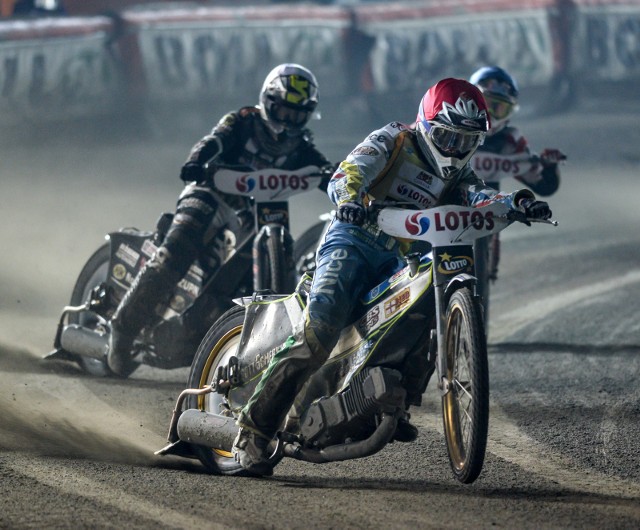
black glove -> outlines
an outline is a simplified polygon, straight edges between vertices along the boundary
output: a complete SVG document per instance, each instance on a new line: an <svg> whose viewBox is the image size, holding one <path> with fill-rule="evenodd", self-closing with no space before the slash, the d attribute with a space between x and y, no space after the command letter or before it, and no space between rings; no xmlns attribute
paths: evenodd
<svg viewBox="0 0 640 530"><path fill-rule="evenodd" d="M206 181L206 173L203 167L199 163L190 161L184 164L181 169L180 176L181 180L188 182L194 182L194 181L198 183Z"/></svg>
<svg viewBox="0 0 640 530"><path fill-rule="evenodd" d="M543 166L546 167L556 166L560 162L566 160L566 155L560 151L556 149L552 149L548 148L543 150L540 154L540 160Z"/></svg>
<svg viewBox="0 0 640 530"><path fill-rule="evenodd" d="M355 202L347 202L340 205L336 213L336 217L339 221L356 225L362 225L366 218L366 212L364 206Z"/></svg>
<svg viewBox="0 0 640 530"><path fill-rule="evenodd" d="M528 198L520 200L519 206L528 218L533 219L546 220L552 217L552 212L549 207L548 203Z"/></svg>

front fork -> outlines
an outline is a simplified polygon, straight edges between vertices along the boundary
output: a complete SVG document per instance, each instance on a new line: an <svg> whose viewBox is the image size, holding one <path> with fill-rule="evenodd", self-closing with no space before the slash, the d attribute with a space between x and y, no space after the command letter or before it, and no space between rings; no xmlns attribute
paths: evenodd
<svg viewBox="0 0 640 530"><path fill-rule="evenodd" d="M433 247L433 259L432 268L435 302L437 355L436 368L438 380L438 386L441 396L445 396L450 391L451 383L448 378L448 361L445 340L447 328L447 306L453 291L463 286L472 286L476 284L473 247L468 245L456 245L458 246Z"/></svg>
<svg viewBox="0 0 640 530"><path fill-rule="evenodd" d="M450 383L447 377L447 361L445 343L446 317L445 292L445 283L434 284L436 316L436 328L437 360L436 365L438 386L441 396L446 395L450 389Z"/></svg>

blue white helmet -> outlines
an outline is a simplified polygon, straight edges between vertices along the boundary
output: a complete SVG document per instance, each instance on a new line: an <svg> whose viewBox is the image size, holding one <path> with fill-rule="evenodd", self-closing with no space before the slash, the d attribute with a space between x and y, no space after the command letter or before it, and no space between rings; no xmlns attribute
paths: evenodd
<svg viewBox="0 0 640 530"><path fill-rule="evenodd" d="M277 135L285 132L289 134L297 134L303 129L312 115L318 103L318 83L313 73L302 65L291 63L286 63L277 66L268 74L263 84L260 94L260 113L270 130Z"/></svg>
<svg viewBox="0 0 640 530"><path fill-rule="evenodd" d="M469 81L480 89L484 96L491 119L491 128L487 135L493 135L504 128L513 114L518 108L518 98L519 92L517 84L514 78L503 69L497 66L487 66L479 69L470 77Z"/></svg>

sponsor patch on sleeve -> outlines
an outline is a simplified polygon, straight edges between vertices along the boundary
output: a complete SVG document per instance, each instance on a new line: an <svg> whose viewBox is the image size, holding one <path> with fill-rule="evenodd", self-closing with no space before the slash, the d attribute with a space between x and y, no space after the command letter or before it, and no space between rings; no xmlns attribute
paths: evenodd
<svg viewBox="0 0 640 530"><path fill-rule="evenodd" d="M378 150L371 146L360 146L353 150L350 154L354 156L362 155L373 156L377 156L381 153Z"/></svg>

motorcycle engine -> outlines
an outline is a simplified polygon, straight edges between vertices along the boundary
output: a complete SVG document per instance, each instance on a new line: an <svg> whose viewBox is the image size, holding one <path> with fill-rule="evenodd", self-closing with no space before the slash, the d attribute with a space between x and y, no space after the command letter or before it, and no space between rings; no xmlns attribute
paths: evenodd
<svg viewBox="0 0 640 530"><path fill-rule="evenodd" d="M382 412L392 413L399 407L404 411L406 391L401 387L402 376L399 371L382 367L367 367L355 375L345 390L332 396L317 400L308 409L301 419L300 436L304 446L320 449L330 446L368 438L376 428L378 414Z"/></svg>

